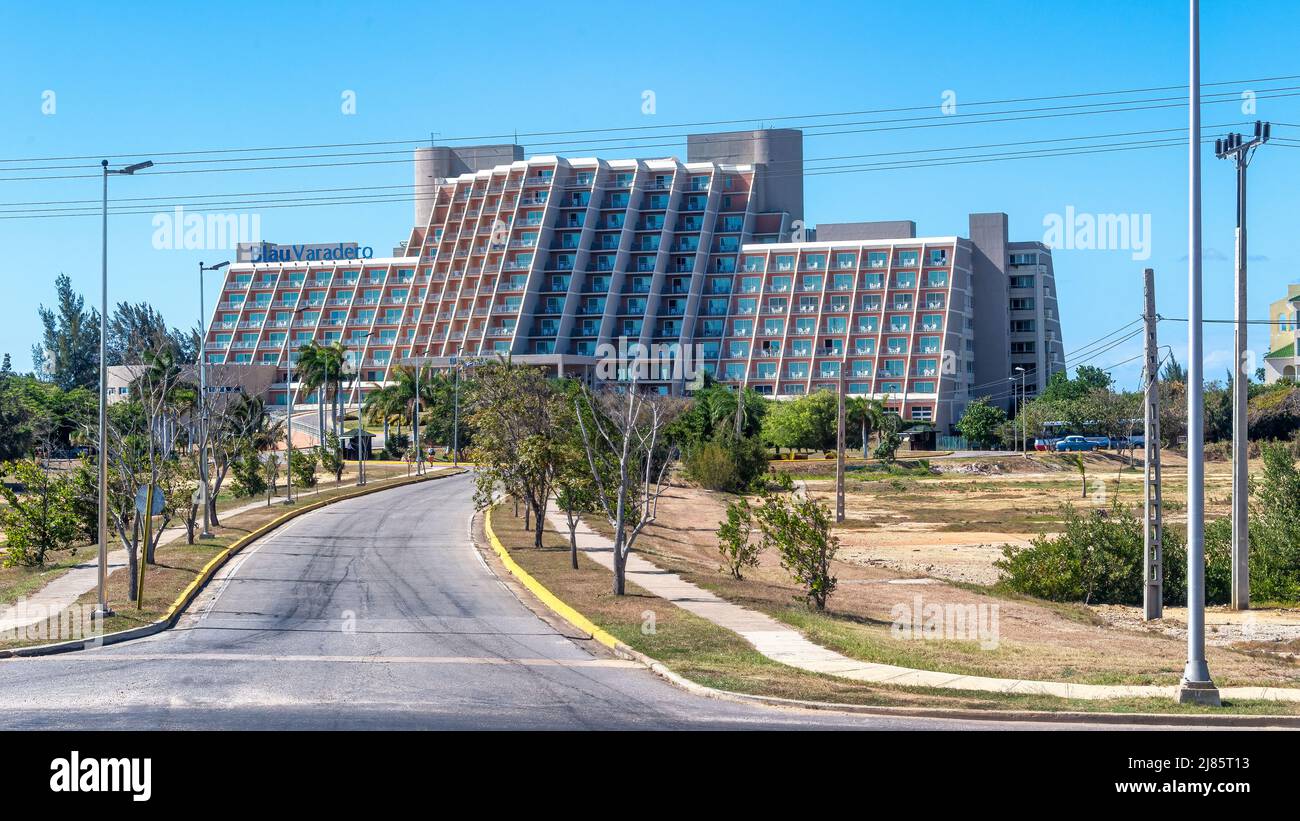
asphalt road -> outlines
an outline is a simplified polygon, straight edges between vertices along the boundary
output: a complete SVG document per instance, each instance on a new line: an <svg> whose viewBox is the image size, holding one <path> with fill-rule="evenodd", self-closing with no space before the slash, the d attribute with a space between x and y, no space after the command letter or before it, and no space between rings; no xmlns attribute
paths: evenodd
<svg viewBox="0 0 1300 821"><path fill-rule="evenodd" d="M531 613L482 561L469 537L472 483L467 475L387 491L331 505L290 522L237 557L202 594L177 628L147 639L57 656L0 660L0 728L86 729L716 729L720 728L1029 729L1034 724L865 716L731 703L687 694L630 662L593 656Z"/></svg>

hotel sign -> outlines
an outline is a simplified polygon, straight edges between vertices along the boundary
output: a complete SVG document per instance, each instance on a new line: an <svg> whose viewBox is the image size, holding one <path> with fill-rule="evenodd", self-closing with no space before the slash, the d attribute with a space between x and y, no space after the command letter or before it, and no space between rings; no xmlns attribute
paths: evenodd
<svg viewBox="0 0 1300 821"><path fill-rule="evenodd" d="M281 245L265 242L258 243L240 243L237 248L236 261L246 263L285 263L369 259L374 256L372 246L361 247L356 243L340 243Z"/></svg>

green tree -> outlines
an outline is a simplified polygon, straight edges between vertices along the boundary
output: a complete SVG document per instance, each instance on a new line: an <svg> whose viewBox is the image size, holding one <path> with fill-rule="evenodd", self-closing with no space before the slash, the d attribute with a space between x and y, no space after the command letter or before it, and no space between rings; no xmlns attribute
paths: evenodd
<svg viewBox="0 0 1300 821"><path fill-rule="evenodd" d="M327 431L324 436L318 449L318 462L322 469L335 477L336 483L340 482L345 465L338 435L333 431Z"/></svg>
<svg viewBox="0 0 1300 821"><path fill-rule="evenodd" d="M481 508L490 505L499 490L525 503L527 510L525 527L534 530L534 546L541 550L546 512L556 479L569 453L565 442L572 422L572 413L564 396L539 368L517 365L508 361L488 363L479 369L468 396L468 422L474 433L472 459L476 465L476 502Z"/></svg>
<svg viewBox="0 0 1300 821"><path fill-rule="evenodd" d="M20 490L0 482L0 496L7 504L0 507L0 529L5 535L5 551L3 561L5 566L43 566L48 553L69 550L82 532L75 505L75 487L70 474L43 469L35 459L6 463L0 473L12 477Z"/></svg>
<svg viewBox="0 0 1300 821"><path fill-rule="evenodd" d="M833 574L832 564L839 545L839 539L831 534L831 513L824 504L811 497L794 498L783 495L767 495L755 514L762 534L761 549L775 548L780 555L782 565L805 590L802 599L820 611L824 610L827 600L837 587L837 579Z"/></svg>
<svg viewBox="0 0 1300 821"><path fill-rule="evenodd" d="M998 432L1007 420L1006 412L1000 407L992 405L982 397L968 404L956 427L957 432L964 437L977 449L987 449L998 441Z"/></svg>
<svg viewBox="0 0 1300 821"><path fill-rule="evenodd" d="M56 279L57 305L52 309L41 306L38 313L43 328L42 343L33 347L33 358L36 371L62 389L69 390L75 387L94 387L98 382L99 313L92 309L86 309L83 297L72 290L70 278L61 273Z"/></svg>
<svg viewBox="0 0 1300 821"><path fill-rule="evenodd" d="M743 580L743 572L745 568L758 566L763 544L762 539L755 540L756 526L753 508L743 496L729 504L726 510L726 519L720 523L717 533L718 539L718 549L723 558L725 568L736 580Z"/></svg>

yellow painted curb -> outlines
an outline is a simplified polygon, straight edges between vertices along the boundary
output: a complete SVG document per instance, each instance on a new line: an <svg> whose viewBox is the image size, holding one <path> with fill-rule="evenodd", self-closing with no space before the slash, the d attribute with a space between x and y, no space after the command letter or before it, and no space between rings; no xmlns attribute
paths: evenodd
<svg viewBox="0 0 1300 821"><path fill-rule="evenodd" d="M576 628L590 634L592 638L611 649L621 646L621 642L554 595L552 592L516 563L494 532L492 525L492 510L489 506L485 514L485 530L491 545L509 572L517 578L552 610L561 616Z"/></svg>

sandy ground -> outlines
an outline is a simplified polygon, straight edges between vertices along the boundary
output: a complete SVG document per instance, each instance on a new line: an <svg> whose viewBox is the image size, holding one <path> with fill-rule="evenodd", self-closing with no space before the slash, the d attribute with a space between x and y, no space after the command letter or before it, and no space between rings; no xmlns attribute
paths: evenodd
<svg viewBox="0 0 1300 821"><path fill-rule="evenodd" d="M1116 674L1177 679L1184 658L1185 620L1179 609L1167 608L1165 619L1153 625L1142 622L1140 608L1114 606L1088 607L995 597L947 581L992 585L998 574L993 565L1004 544L1027 544L1038 532L1051 532L1061 501L1078 494L1079 477L1050 470L967 477L947 473L930 478L849 482L846 525L835 530L842 543L836 566L840 586L833 598L834 611L873 629L889 626L891 608L917 596L952 603L998 603L1005 656L987 658L989 671L1012 671L1046 679ZM673 569L696 572L704 582L729 588L732 598L771 605L789 602L796 589L774 555L767 554L745 578L763 583L761 590L748 582L734 582L720 572L715 532L730 496L674 485L662 501L659 522L646 529L640 550L661 554ZM1300 687L1300 668L1291 659L1300 648L1300 612L1278 610L1236 614L1216 607L1207 618L1212 666L1223 679ZM803 481L809 491L833 504L833 483L810 476ZM1130 502L1135 501L1141 473L1124 477ZM979 482L979 488L952 489L952 482ZM973 525L969 522L1002 522L1004 526Z"/></svg>

